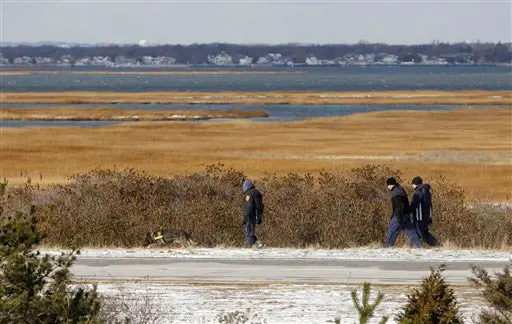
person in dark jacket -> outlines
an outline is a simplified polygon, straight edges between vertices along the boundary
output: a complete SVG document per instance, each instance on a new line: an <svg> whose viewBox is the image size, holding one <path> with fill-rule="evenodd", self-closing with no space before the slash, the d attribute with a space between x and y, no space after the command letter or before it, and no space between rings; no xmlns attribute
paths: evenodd
<svg viewBox="0 0 512 324"><path fill-rule="evenodd" d="M243 182L243 213L244 211L243 225L245 237L249 247L253 247L262 248L263 244L259 241L255 235L256 224L261 224L263 216L264 208L263 199L261 194L255 187L251 180L248 179Z"/></svg>
<svg viewBox="0 0 512 324"><path fill-rule="evenodd" d="M403 187L399 185L395 178L392 177L386 180L388 188L391 192L392 200L392 208L393 210L388 233L385 244L385 247L391 247L395 242L399 233L403 230L408 237L413 247L421 247L421 240L414 223L412 216L409 211L409 203L407 194Z"/></svg>
<svg viewBox="0 0 512 324"><path fill-rule="evenodd" d="M429 226L432 222L432 195L430 191L431 187L429 184L423 184L423 181L421 177L417 176L411 181L414 192L410 206L411 212L415 220L416 228L422 240L430 246L436 246L439 244L437 240L429 231Z"/></svg>

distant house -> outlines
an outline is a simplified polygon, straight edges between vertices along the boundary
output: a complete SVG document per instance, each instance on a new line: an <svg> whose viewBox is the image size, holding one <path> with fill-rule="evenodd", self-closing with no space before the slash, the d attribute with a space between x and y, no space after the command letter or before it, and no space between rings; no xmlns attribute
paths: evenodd
<svg viewBox="0 0 512 324"><path fill-rule="evenodd" d="M251 65L253 61L253 58L248 56L246 56L244 57L239 59L239 65L246 66Z"/></svg>
<svg viewBox="0 0 512 324"><path fill-rule="evenodd" d="M216 56L210 55L208 57L208 61L210 64L217 65L231 65L233 64L232 57L229 55L225 53L220 53L222 54L214 55Z"/></svg>
<svg viewBox="0 0 512 324"><path fill-rule="evenodd" d="M282 54L278 53L270 53L266 55L258 58L257 63L259 65L286 65L289 63L287 62L292 62L292 60L286 57L282 56Z"/></svg>
<svg viewBox="0 0 512 324"><path fill-rule="evenodd" d="M14 64L32 64L33 60L32 58L27 56L22 56L24 57L18 57L13 60Z"/></svg>
<svg viewBox="0 0 512 324"><path fill-rule="evenodd" d="M46 57L36 57L35 59L35 63L38 64L45 65L49 65L55 63L54 59Z"/></svg>
<svg viewBox="0 0 512 324"><path fill-rule="evenodd" d="M306 58L305 63L308 65L321 65L321 61L314 56L310 56Z"/></svg>
<svg viewBox="0 0 512 324"><path fill-rule="evenodd" d="M385 64L397 64L398 62L398 56L394 55L387 55L382 58L381 62Z"/></svg>

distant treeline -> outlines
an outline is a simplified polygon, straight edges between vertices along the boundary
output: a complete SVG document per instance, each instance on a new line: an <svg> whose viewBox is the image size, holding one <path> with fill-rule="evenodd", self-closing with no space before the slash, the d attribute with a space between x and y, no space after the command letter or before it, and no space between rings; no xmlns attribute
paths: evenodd
<svg viewBox="0 0 512 324"><path fill-rule="evenodd" d="M348 55L381 54L396 55L400 61L421 61L420 55L425 55L429 57L445 58L448 63L466 62L471 61L478 63L504 63L512 61L512 43L499 43L437 43L418 45L391 45L378 43L374 44L367 43L331 45L299 45L295 44L273 45L245 45L214 43L210 44L140 46L136 45L117 45L84 47L80 46L73 47L51 46L28 46L24 45L8 47L0 47L1 53L11 63L18 57L45 57L57 59L67 55L77 58L100 56L113 58L121 56L138 59L147 56L157 57L162 56L175 58L178 64L203 64L208 63L208 56L223 53L229 55L235 59L247 56L253 58L254 62L259 58L271 53L278 53L296 63L304 62L307 57L313 56L319 59L332 59Z"/></svg>

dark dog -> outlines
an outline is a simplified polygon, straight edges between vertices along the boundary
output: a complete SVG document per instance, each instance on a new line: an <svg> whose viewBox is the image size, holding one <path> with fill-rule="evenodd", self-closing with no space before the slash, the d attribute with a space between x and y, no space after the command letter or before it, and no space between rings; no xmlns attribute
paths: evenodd
<svg viewBox="0 0 512 324"><path fill-rule="evenodd" d="M157 245L164 246L164 245L177 244L181 245L183 247L194 246L198 245L191 238L187 232L179 230L164 229L162 230L155 230L151 229L151 230L147 232L144 241L147 248L153 247Z"/></svg>

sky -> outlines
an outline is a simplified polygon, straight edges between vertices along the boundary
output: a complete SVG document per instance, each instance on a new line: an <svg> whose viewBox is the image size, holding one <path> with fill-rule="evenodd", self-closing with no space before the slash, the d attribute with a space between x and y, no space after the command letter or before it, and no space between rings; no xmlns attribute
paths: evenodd
<svg viewBox="0 0 512 324"><path fill-rule="evenodd" d="M337 43L349 44L364 41L394 44L425 44L437 40L445 42L479 41L512 42L512 0L428 1L411 0L391 1L387 0L331 1L189 1L121 1L117 0L99 1L45 1L1 0L1 40L5 42L28 42L55 41L89 43L137 43L144 39L150 44L184 44L221 42L251 44L313 43L318 44Z"/></svg>

